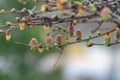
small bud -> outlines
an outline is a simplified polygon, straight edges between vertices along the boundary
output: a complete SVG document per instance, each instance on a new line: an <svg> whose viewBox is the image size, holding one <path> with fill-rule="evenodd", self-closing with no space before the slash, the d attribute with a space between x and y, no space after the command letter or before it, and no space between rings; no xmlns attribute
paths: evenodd
<svg viewBox="0 0 120 80"><path fill-rule="evenodd" d="M104 45L106 46L110 46L111 37L109 33L110 32L105 32L104 39L105 37Z"/></svg>
<svg viewBox="0 0 120 80"><path fill-rule="evenodd" d="M48 31L49 30L49 26L50 25L47 24L43 25L44 29L44 31Z"/></svg>
<svg viewBox="0 0 120 80"><path fill-rule="evenodd" d="M76 25L78 22L78 20L76 19L73 20L73 25Z"/></svg>
<svg viewBox="0 0 120 80"><path fill-rule="evenodd" d="M115 39L117 40L120 39L120 26L117 24L115 24L115 33L114 31L115 35Z"/></svg>
<svg viewBox="0 0 120 80"><path fill-rule="evenodd" d="M58 20L60 18L56 15L52 15L51 18L55 20Z"/></svg>
<svg viewBox="0 0 120 80"><path fill-rule="evenodd" d="M105 40L111 40L111 36L110 36L109 32L106 31L104 36Z"/></svg>
<svg viewBox="0 0 120 80"><path fill-rule="evenodd" d="M41 6L41 12L46 12L47 10L47 6L45 4Z"/></svg>
<svg viewBox="0 0 120 80"><path fill-rule="evenodd" d="M93 35L91 34L89 34L88 37L88 39L92 39Z"/></svg>
<svg viewBox="0 0 120 80"><path fill-rule="evenodd" d="M8 26L11 26L13 24L10 22L6 22L7 27Z"/></svg>
<svg viewBox="0 0 120 80"><path fill-rule="evenodd" d="M96 9L95 4L91 3L90 6L92 12L96 12L97 11L97 7Z"/></svg>
<svg viewBox="0 0 120 80"><path fill-rule="evenodd" d="M19 19L21 18L17 17L14 19L19 22L21 20Z"/></svg>
<svg viewBox="0 0 120 80"><path fill-rule="evenodd" d="M110 40L105 40L104 43L104 45L108 47L109 45L110 47Z"/></svg>
<svg viewBox="0 0 120 80"><path fill-rule="evenodd" d="M94 46L93 45L93 43L89 41L88 41L86 45L88 47Z"/></svg>
<svg viewBox="0 0 120 80"><path fill-rule="evenodd" d="M28 10L25 8L24 8L20 11L25 12Z"/></svg>
<svg viewBox="0 0 120 80"><path fill-rule="evenodd" d="M44 50L44 47L40 44L38 47L38 50L41 54Z"/></svg>
<svg viewBox="0 0 120 80"><path fill-rule="evenodd" d="M7 31L6 34L6 40L9 41L10 41L11 37L11 35L9 31Z"/></svg>
<svg viewBox="0 0 120 80"><path fill-rule="evenodd" d="M86 13L85 12L84 6L83 5L79 5L78 7L78 11L82 14Z"/></svg>
<svg viewBox="0 0 120 80"><path fill-rule="evenodd" d="M16 12L16 9L14 8L12 8L10 12Z"/></svg>
<svg viewBox="0 0 120 80"><path fill-rule="evenodd" d="M67 36L66 38L65 36L64 40L65 44L70 44L70 42Z"/></svg>
<svg viewBox="0 0 120 80"><path fill-rule="evenodd" d="M27 25L26 22L22 21L24 22L19 23L19 28L20 30L24 30L25 29Z"/></svg>
<svg viewBox="0 0 120 80"><path fill-rule="evenodd" d="M101 32L99 31L97 31L97 35L101 35Z"/></svg>
<svg viewBox="0 0 120 80"><path fill-rule="evenodd" d="M5 11L6 10L2 9L1 8L0 13L5 13Z"/></svg>
<svg viewBox="0 0 120 80"><path fill-rule="evenodd" d="M61 0L57 0L56 5L57 6L59 10L64 10L64 6L63 5L60 1Z"/></svg>
<svg viewBox="0 0 120 80"><path fill-rule="evenodd" d="M23 16L22 21L25 21L27 19L24 17Z"/></svg>

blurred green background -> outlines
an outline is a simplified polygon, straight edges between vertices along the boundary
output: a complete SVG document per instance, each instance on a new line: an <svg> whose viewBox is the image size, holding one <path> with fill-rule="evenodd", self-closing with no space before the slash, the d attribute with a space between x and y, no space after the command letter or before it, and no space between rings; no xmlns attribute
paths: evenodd
<svg viewBox="0 0 120 80"><path fill-rule="evenodd" d="M36 27L34 28L27 28L23 31L17 30L17 29L11 32L12 37L10 41L8 43L5 39L5 34L0 34L0 80L49 80L61 80L60 75L60 71L59 69L50 74L45 74L36 72L36 65L41 58L45 55L50 54L50 52L44 52L44 54L41 54L37 51L31 51L29 47L21 45L15 44L15 40L16 41L22 42L29 43L29 40L34 37L35 38L36 38L41 42L43 42L45 37L44 31L42 27ZM19 2L16 0L0 0L0 9L5 9L6 11L12 9L12 8L16 8L16 10L21 10L23 8L32 9L34 7L35 3L32 1L28 2L25 6L23 3ZM4 15L0 15L0 25L2 25L6 23L6 21L15 22L15 17L19 16L20 17L21 17L27 14L2 14Z"/></svg>

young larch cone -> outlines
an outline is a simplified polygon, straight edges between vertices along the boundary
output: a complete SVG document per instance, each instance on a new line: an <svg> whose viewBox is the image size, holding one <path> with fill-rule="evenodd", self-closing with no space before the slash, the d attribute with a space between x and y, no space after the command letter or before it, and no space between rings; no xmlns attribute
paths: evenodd
<svg viewBox="0 0 120 80"><path fill-rule="evenodd" d="M82 34L80 29L77 29L75 33L76 38L76 42L77 41L81 40Z"/></svg>
<svg viewBox="0 0 120 80"><path fill-rule="evenodd" d="M56 42L62 42L63 38L64 37L60 34L56 36Z"/></svg>
<svg viewBox="0 0 120 80"><path fill-rule="evenodd" d="M46 45L46 50L51 50L52 48L52 44L53 40L52 37L48 36L50 37L47 37L45 41Z"/></svg>
<svg viewBox="0 0 120 80"><path fill-rule="evenodd" d="M101 15L109 15L111 11L108 7L104 7L101 11Z"/></svg>
<svg viewBox="0 0 120 80"><path fill-rule="evenodd" d="M69 34L72 38L74 34L74 30L75 26L72 24L71 24L68 26Z"/></svg>
<svg viewBox="0 0 120 80"><path fill-rule="evenodd" d="M62 49L62 46L63 36L60 34L56 36L56 41L57 45L56 48L58 49Z"/></svg>
<svg viewBox="0 0 120 80"><path fill-rule="evenodd" d="M36 38L32 38L29 43L31 45L38 45L39 44Z"/></svg>
<svg viewBox="0 0 120 80"><path fill-rule="evenodd" d="M100 14L102 18L104 21L108 21L110 19L110 15L111 11L108 7L104 7L101 11Z"/></svg>
<svg viewBox="0 0 120 80"><path fill-rule="evenodd" d="M47 37L45 41L47 45L48 44L51 44L53 41L52 37Z"/></svg>

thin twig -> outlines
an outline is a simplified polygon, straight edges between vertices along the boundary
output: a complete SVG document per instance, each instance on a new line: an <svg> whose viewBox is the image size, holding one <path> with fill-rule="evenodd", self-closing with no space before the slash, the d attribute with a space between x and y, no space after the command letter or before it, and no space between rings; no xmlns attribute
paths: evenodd
<svg viewBox="0 0 120 80"><path fill-rule="evenodd" d="M91 31L92 35L94 33L102 26L103 22L104 21L100 21L98 27L97 27L93 30Z"/></svg>
<svg viewBox="0 0 120 80"><path fill-rule="evenodd" d="M57 67L56 66L58 63L63 54L63 49L64 49L63 47L58 57L53 66L53 67Z"/></svg>

